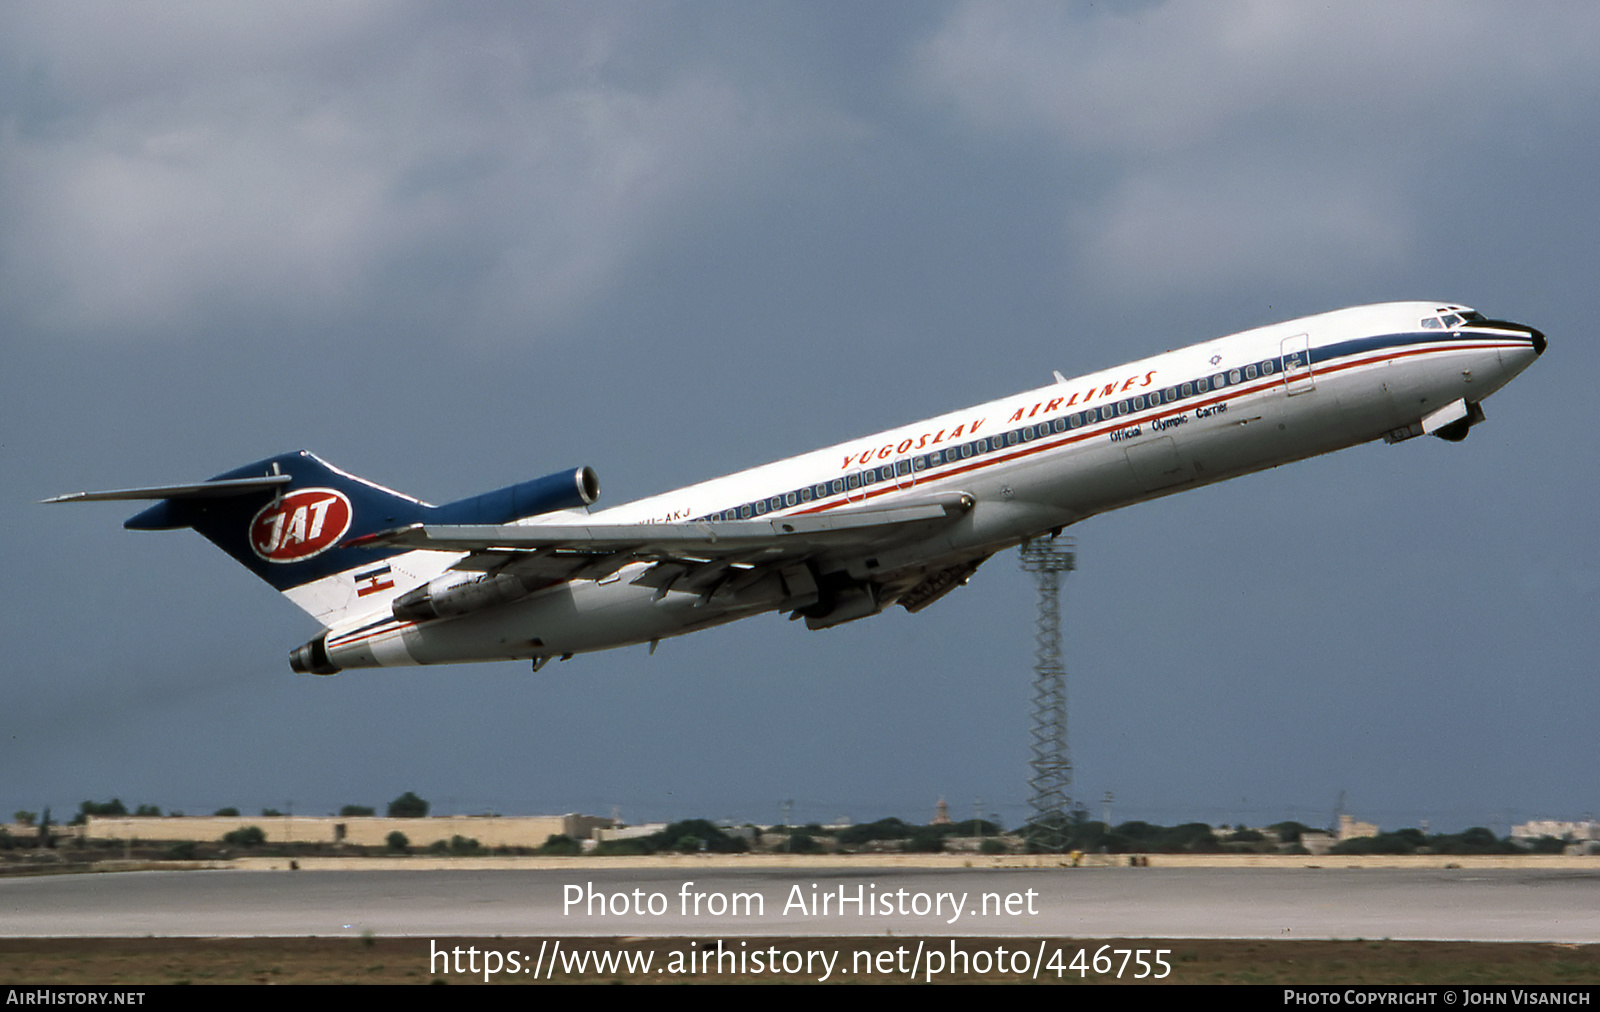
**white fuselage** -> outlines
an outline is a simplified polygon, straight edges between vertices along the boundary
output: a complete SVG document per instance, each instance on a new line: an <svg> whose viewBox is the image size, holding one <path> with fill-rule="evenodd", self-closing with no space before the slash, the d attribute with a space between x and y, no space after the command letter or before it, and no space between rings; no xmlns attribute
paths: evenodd
<svg viewBox="0 0 1600 1012"><path fill-rule="evenodd" d="M913 501L941 491L967 493L974 504L956 523L923 540L816 560L818 572L876 584L884 607L926 575L976 563L998 551L1108 510L1383 437L1398 439L1422 433L1421 422L1455 402L1478 403L1530 365L1544 345L1529 329L1483 322L1453 326L1463 307L1417 302L1358 307L1263 327L1079 377L623 505L581 514L584 523L674 523L779 517ZM456 618L417 624L387 618L387 603L462 558L456 553L417 551L393 559L397 580L393 593L371 603L384 610L336 623L328 633L328 654L341 667L547 657L657 640L769 610L773 604L729 602L630 583L646 565L630 565L600 580L568 580L511 603ZM571 515L531 518L526 524L573 522Z"/></svg>

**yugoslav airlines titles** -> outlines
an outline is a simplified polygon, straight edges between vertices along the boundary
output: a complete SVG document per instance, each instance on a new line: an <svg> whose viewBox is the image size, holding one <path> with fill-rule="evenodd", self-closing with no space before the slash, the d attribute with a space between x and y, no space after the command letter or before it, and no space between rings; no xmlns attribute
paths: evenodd
<svg viewBox="0 0 1600 1012"><path fill-rule="evenodd" d="M194 528L320 621L324 629L289 656L295 671L329 674L348 668L524 659L538 668L551 658L658 640L776 609L817 630L875 614L896 604L916 613L961 585L994 553L1111 509L1381 438L1394 443L1425 434L1456 442L1485 417L1480 404L1546 350L1542 332L1450 303L1407 302L1356 307L1263 327L1043 388L609 509L594 509L600 486L593 470L582 466L436 507L353 476L304 451L283 454L195 483L61 496L53 501L157 500L124 524L139 530Z"/></svg>

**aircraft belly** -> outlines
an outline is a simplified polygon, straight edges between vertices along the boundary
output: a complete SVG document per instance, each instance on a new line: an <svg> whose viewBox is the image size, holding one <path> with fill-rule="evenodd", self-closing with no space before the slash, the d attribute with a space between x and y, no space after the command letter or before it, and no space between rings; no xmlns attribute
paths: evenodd
<svg viewBox="0 0 1600 1012"><path fill-rule="evenodd" d="M1080 445L1068 448L1058 461L1047 457L1036 467L1018 476L1019 497L1036 502L1047 502L1063 507L1078 518L1100 512L1107 501L1122 501L1143 491L1127 462L1123 445L1111 441L1109 435L1100 434Z"/></svg>
<svg viewBox="0 0 1600 1012"><path fill-rule="evenodd" d="M1325 425L1336 408L1314 388L1290 400L1279 386L1267 391L1225 403L1187 411L1120 430L1114 443L1109 435L1100 437L1084 451L1093 461L1086 470L1087 480L1076 482L1074 503L1088 513L1098 513L1295 459L1299 442L1290 433ZM1070 471L1076 480L1080 470L1074 466Z"/></svg>
<svg viewBox="0 0 1600 1012"><path fill-rule="evenodd" d="M1081 473L1090 477L1078 483L1079 469L1070 469L1078 487L1074 504L1088 513L1098 513L1372 440L1385 431L1370 416L1369 408L1352 412L1341 396L1341 384L1328 377L1318 377L1316 383L1290 397L1281 385L1225 403L1170 416L1157 423L1145 423L1110 446L1102 439L1085 451L1098 459Z"/></svg>
<svg viewBox="0 0 1600 1012"><path fill-rule="evenodd" d="M1180 454L1173 437L1162 435L1128 446L1123 452L1139 486L1149 493L1193 481L1196 473L1191 462Z"/></svg>
<svg viewBox="0 0 1600 1012"><path fill-rule="evenodd" d="M1243 412L1244 418L1236 419L1239 446L1231 451L1240 467L1234 473L1257 470L1343 448L1372 437L1356 432L1337 383L1326 377L1319 377L1317 389L1308 394L1289 397L1276 390L1254 409ZM1217 434L1227 439L1233 434L1223 428ZM1225 450L1217 454L1220 463L1231 452Z"/></svg>

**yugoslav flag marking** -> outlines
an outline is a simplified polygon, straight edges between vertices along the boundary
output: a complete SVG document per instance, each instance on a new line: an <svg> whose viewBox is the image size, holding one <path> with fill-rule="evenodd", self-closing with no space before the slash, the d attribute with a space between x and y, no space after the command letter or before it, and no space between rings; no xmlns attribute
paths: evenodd
<svg viewBox="0 0 1600 1012"><path fill-rule="evenodd" d="M376 568L356 574L352 578L356 587L357 597L364 597L377 592L395 587L390 565L386 564Z"/></svg>

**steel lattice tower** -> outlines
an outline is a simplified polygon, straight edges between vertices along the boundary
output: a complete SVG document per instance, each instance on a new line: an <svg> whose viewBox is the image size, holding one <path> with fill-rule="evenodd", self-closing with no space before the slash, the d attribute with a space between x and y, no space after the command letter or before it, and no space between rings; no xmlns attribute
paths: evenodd
<svg viewBox="0 0 1600 1012"><path fill-rule="evenodd" d="M1039 539L1024 543L1020 554L1023 568L1034 575L1039 589L1036 635L1035 674L1032 713L1032 755L1030 841L1040 850L1055 853L1064 851L1069 837L1071 800L1067 792L1072 778L1072 767L1067 744L1067 709L1065 669L1062 660L1059 605L1061 574L1076 568L1073 539Z"/></svg>

